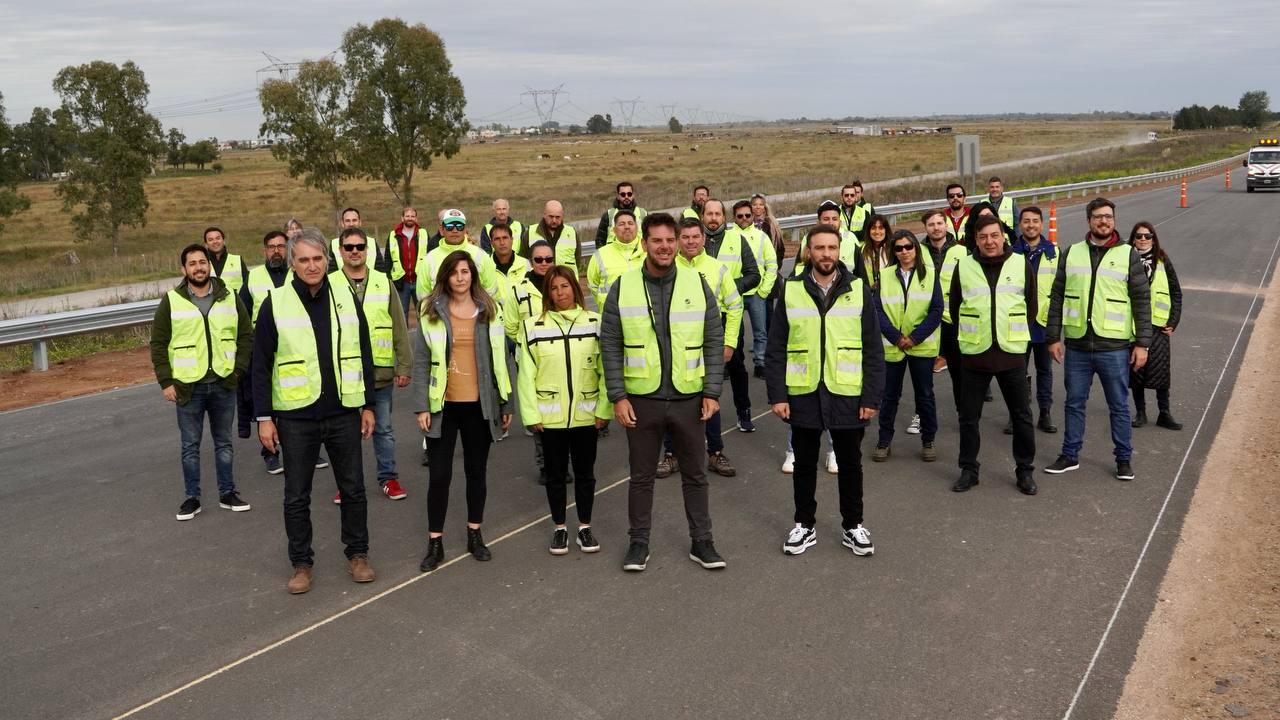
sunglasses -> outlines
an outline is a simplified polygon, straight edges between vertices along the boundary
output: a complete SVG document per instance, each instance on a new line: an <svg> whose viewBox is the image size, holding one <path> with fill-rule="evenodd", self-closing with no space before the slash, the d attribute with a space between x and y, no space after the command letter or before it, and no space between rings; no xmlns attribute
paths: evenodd
<svg viewBox="0 0 1280 720"><path fill-rule="evenodd" d="M555 261L553 257L535 257L530 260L534 263L539 264L551 264Z"/></svg>
<svg viewBox="0 0 1280 720"><path fill-rule="evenodd" d="M1134 233L1134 239L1153 239L1154 235L1151 233L1144 232Z"/></svg>
<svg viewBox="0 0 1280 720"><path fill-rule="evenodd" d="M914 250L914 245L906 244L908 245L894 245L893 249L895 253L905 252Z"/></svg>
<svg viewBox="0 0 1280 720"><path fill-rule="evenodd" d="M754 215L751 213L742 213L734 215L736 219L751 219Z"/></svg>
<svg viewBox="0 0 1280 720"><path fill-rule="evenodd" d="M619 192L618 195L620 197L627 198L635 196L633 192Z"/></svg>
<svg viewBox="0 0 1280 720"><path fill-rule="evenodd" d="M348 252L365 251L367 248L367 244L343 244L342 249Z"/></svg>
<svg viewBox="0 0 1280 720"><path fill-rule="evenodd" d="M952 198L962 198L964 197L964 193L948 193L947 196L949 199Z"/></svg>
<svg viewBox="0 0 1280 720"><path fill-rule="evenodd" d="M449 222L443 224L443 227L448 230L462 230L466 227L465 223Z"/></svg>

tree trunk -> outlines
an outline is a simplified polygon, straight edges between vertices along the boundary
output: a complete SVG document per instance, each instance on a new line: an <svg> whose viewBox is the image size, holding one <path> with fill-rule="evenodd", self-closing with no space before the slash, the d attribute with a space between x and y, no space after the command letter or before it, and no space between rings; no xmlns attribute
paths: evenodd
<svg viewBox="0 0 1280 720"><path fill-rule="evenodd" d="M113 257L118 257L119 253L119 227L114 225L111 227L111 236Z"/></svg>

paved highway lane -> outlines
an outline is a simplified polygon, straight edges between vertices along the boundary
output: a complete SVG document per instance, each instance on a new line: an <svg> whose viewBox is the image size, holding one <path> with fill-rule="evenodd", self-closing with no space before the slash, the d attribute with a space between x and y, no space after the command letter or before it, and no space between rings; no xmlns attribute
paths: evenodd
<svg viewBox="0 0 1280 720"><path fill-rule="evenodd" d="M278 478L262 474L255 446L240 440L236 464L240 488L255 509L238 515L216 509L208 449L205 512L191 523L172 519L181 497L175 417L153 384L0 416L0 525L11 551L4 558L1 692L13 717L101 717L118 715L190 683L195 684L138 712L135 717L536 717L625 717L740 716L1045 718L1110 716L1248 339L1247 314L1280 235L1275 196L1222 191L1220 178L1192 185L1190 211L1178 210L1175 188L1120 198L1119 227L1153 219L1187 289L1185 320L1174 340L1175 412L1188 428L1179 434L1152 427L1135 431L1137 482L1115 482L1104 405L1096 385L1081 470L1059 478L1037 473L1041 494L1031 499L1016 493L1001 404L987 405L982 484L963 496L950 493L957 443L946 374L936 376L942 406L938 464L919 463L913 437L900 432L889 464L865 462L867 518L878 552L858 559L839 545L834 480L820 482L819 544L801 557L784 557L778 549L791 522L790 481L777 471L785 444L785 427L766 417L755 435L729 433L726 450L740 470L737 478L712 480L712 517L728 570L711 574L690 562L677 479L659 483L650 570L631 576L618 568L626 542L625 484L601 491L594 524L604 552L550 557L544 495L532 479L531 442L518 433L494 449L485 529L496 559L485 565L464 557L430 576L418 575L425 525L425 475L406 402L396 411L406 502L369 498L375 584L357 587L345 576L330 471L319 470L312 512L316 523L317 583L309 595L289 596ZM602 489L626 477L624 436L616 426L596 465ZM463 495L456 487L445 544L450 559L462 553ZM1084 235L1083 209L1076 206L1059 217L1064 244ZM1062 436L1038 434L1038 466L1057 457ZM1134 567L1165 501L1168 506L1136 573ZM752 381L757 415L765 410L763 386ZM1054 418L1062 425L1060 378Z"/></svg>

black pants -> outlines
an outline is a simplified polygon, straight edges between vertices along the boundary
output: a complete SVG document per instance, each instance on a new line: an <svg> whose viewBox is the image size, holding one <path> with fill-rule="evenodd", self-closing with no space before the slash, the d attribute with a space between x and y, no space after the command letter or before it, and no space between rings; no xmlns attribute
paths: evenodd
<svg viewBox="0 0 1280 720"><path fill-rule="evenodd" d="M322 444L327 451L340 496L341 537L347 558L368 553L367 503L364 489L360 427L360 413L354 410L322 420L304 420L281 417L276 422L283 454L284 482L284 521L288 542L289 560L295 566L309 566L313 564L312 529L309 510L315 466Z"/></svg>
<svg viewBox="0 0 1280 720"><path fill-rule="evenodd" d="M477 524L482 522L487 493L486 468L492 437L488 422L484 417L479 401L469 402L445 402L441 416L440 438L428 438L429 479L427 501L429 532L441 533L444 529L453 470L454 454L459 434L462 440L464 473L466 478L467 522Z"/></svg>
<svg viewBox="0 0 1280 720"><path fill-rule="evenodd" d="M831 441L839 468L837 481L842 528L851 530L863 522L863 478L860 447L866 428L831 430ZM793 486L795 510L794 521L811 529L816 521L816 508L817 466L823 430L797 427L793 426L791 442L795 457L793 479Z"/></svg>
<svg viewBox="0 0 1280 720"><path fill-rule="evenodd" d="M1156 388L1156 395L1158 411L1164 413L1170 413L1170 392L1168 388ZM1139 385L1131 385L1131 390L1135 403L1135 409L1145 412L1145 388Z"/></svg>
<svg viewBox="0 0 1280 720"><path fill-rule="evenodd" d="M1030 377L1030 366L1034 359L1035 373L1036 399L1038 408L1042 412L1050 410L1053 403L1053 362L1049 351L1047 342L1029 344L1026 360L1027 364L1027 376Z"/></svg>
<svg viewBox="0 0 1280 720"><path fill-rule="evenodd" d="M597 431L594 424L588 426L562 429L547 428L540 434L547 476L546 493L553 522L557 525L565 525L567 496L567 475L570 461L572 463L575 480L575 497L577 514L580 524L589 525L591 520L596 482L594 474L594 465L597 449Z"/></svg>
<svg viewBox="0 0 1280 720"><path fill-rule="evenodd" d="M237 422L237 435L242 438L249 438L251 434L251 421L253 417L251 379L251 374L247 372L238 381L236 390ZM265 448L263 448L265 457Z"/></svg>
<svg viewBox="0 0 1280 720"><path fill-rule="evenodd" d="M978 473L980 465L977 458L980 450L981 440L979 424L987 392L992 379L996 380L1006 405L1013 428L1012 449L1018 475L1034 470L1035 440L1034 428L1029 401L1029 390L1024 368L1016 367L997 373L982 372L966 368L961 369L962 396L959 417L960 440L959 469Z"/></svg>
<svg viewBox="0 0 1280 720"><path fill-rule="evenodd" d="M632 541L649 542L656 467L665 433L670 430L681 476L684 505L691 538L696 541L712 539L708 486L705 472L704 443L704 426L701 420L701 397L670 401L633 396L629 399L636 413L636 427L627 428L630 474L628 496L629 534Z"/></svg>
<svg viewBox="0 0 1280 720"><path fill-rule="evenodd" d="M731 383L734 403L736 413L740 416L750 411L751 401L749 394L749 375L745 365L745 354L743 348L744 335L740 325L737 345L730 359L725 365L725 371Z"/></svg>
<svg viewBox="0 0 1280 720"><path fill-rule="evenodd" d="M960 415L962 378L961 374L961 355L958 343L956 326L952 323L941 323L941 355L947 360L947 371L951 381L954 404L957 415Z"/></svg>

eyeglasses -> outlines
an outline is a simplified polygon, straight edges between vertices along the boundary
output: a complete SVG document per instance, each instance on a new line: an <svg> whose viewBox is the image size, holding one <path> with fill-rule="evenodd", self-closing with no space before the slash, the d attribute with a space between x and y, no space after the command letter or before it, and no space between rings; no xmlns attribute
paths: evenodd
<svg viewBox="0 0 1280 720"><path fill-rule="evenodd" d="M268 250L277 251L282 251L286 249L286 244L269 244L264 247Z"/></svg>
<svg viewBox="0 0 1280 720"><path fill-rule="evenodd" d="M368 244L343 244L342 247L344 251L350 252L354 252L358 251L362 252L366 250Z"/></svg>
<svg viewBox="0 0 1280 720"><path fill-rule="evenodd" d="M947 197L950 199L955 198L963 198L965 193L947 193Z"/></svg>
<svg viewBox="0 0 1280 720"><path fill-rule="evenodd" d="M1133 234L1135 239L1154 239L1154 234L1146 232L1141 232Z"/></svg>
<svg viewBox="0 0 1280 720"><path fill-rule="evenodd" d="M631 192L619 192L618 195L619 197L628 198L633 197L635 193Z"/></svg>
<svg viewBox="0 0 1280 720"><path fill-rule="evenodd" d="M903 245L895 245L893 248L894 252L897 253L905 252L914 250L914 245L908 244Z"/></svg>
<svg viewBox="0 0 1280 720"><path fill-rule="evenodd" d="M1114 221L1115 217L1113 214L1100 214L1096 213L1091 216L1090 220L1097 220Z"/></svg>
<svg viewBox="0 0 1280 720"><path fill-rule="evenodd" d="M536 264L551 264L555 261L553 257L535 257L530 260Z"/></svg>

